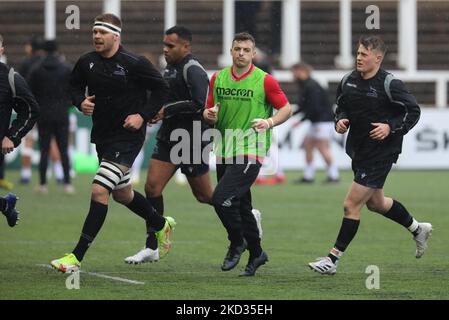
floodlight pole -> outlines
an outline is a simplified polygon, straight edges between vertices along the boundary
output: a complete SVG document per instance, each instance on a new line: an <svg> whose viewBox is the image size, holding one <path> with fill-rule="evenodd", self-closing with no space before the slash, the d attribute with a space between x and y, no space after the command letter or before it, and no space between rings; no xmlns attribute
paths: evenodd
<svg viewBox="0 0 449 320"><path fill-rule="evenodd" d="M289 68L295 63L300 62L300 0L282 0L282 17L281 40L281 66L284 68Z"/></svg>
<svg viewBox="0 0 449 320"><path fill-rule="evenodd" d="M54 0L46 0L45 3L45 39L48 40L54 40L56 37L56 1Z"/></svg>
<svg viewBox="0 0 449 320"><path fill-rule="evenodd" d="M399 4L398 15L399 30L398 35L398 58L397 62L399 67L406 69L409 73L415 73L417 70L417 5L416 0L400 0Z"/></svg>
<svg viewBox="0 0 449 320"><path fill-rule="evenodd" d="M111 13L117 15L119 18L121 15L121 0L104 0L103 3L103 12L106 13Z"/></svg>
<svg viewBox="0 0 449 320"><path fill-rule="evenodd" d="M165 0L164 13L164 31L176 25L177 16L176 13L177 8L177 4L176 0Z"/></svg>
<svg viewBox="0 0 449 320"><path fill-rule="evenodd" d="M228 66L232 64L232 59L230 53L230 49L232 44L232 40L235 32L235 0L223 0L223 21L222 25L223 29L223 34L222 53L218 59L218 63L219 67L223 67Z"/></svg>
<svg viewBox="0 0 449 320"><path fill-rule="evenodd" d="M340 68L345 69L349 69L353 67L354 63L354 58L352 54L352 23L351 4L351 0L340 0L340 7L339 11L340 15L339 17L340 27L339 35L340 51L340 55L335 58L335 65Z"/></svg>

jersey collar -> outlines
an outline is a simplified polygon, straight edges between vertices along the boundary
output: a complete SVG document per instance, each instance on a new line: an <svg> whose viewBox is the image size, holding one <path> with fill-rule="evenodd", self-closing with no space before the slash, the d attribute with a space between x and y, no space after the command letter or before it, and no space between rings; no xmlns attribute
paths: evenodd
<svg viewBox="0 0 449 320"><path fill-rule="evenodd" d="M232 66L230 69L231 69L231 76L232 80L236 81L240 81L247 77L247 76L251 74L255 67L253 63L250 68L246 73L239 77L234 74Z"/></svg>

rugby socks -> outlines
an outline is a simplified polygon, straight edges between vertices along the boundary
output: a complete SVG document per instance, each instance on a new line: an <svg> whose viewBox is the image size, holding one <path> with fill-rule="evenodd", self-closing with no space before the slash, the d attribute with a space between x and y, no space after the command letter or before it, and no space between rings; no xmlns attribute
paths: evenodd
<svg viewBox="0 0 449 320"><path fill-rule="evenodd" d="M164 214L164 208L163 195L161 195L157 197L149 197L147 194L147 198L150 203L156 211L159 214L163 216Z"/></svg>
<svg viewBox="0 0 449 320"><path fill-rule="evenodd" d="M161 216L157 214L155 210L147 199L143 195L136 191L134 191L134 198L127 206L129 209L144 219L146 222L147 231L146 248L151 248L149 249L155 250L158 246L157 240L154 234L155 230L159 230L163 227L165 223L165 219ZM155 220L154 215L157 218L156 225L157 228L154 228L154 222L151 228L150 221L151 219ZM162 227L158 222L162 222Z"/></svg>
<svg viewBox="0 0 449 320"><path fill-rule="evenodd" d="M331 164L327 169L327 174L328 178L332 179L333 180L338 180L339 178L339 172L338 168L335 164Z"/></svg>
<svg viewBox="0 0 449 320"><path fill-rule="evenodd" d="M412 217L404 206L399 202L393 199L393 204L389 211L383 216L390 219L405 227L415 236L420 233L420 228L418 222Z"/></svg>
<svg viewBox="0 0 449 320"><path fill-rule="evenodd" d="M32 175L32 172L31 167L22 167L21 172L21 178L24 180L30 180Z"/></svg>
<svg viewBox="0 0 449 320"><path fill-rule="evenodd" d="M341 258L344 252L356 234L361 220L356 220L345 218L344 217L342 223L334 248L330 252L328 256L334 264L340 258Z"/></svg>
<svg viewBox="0 0 449 320"><path fill-rule="evenodd" d="M147 229L149 228L149 215L147 210L146 212L146 209L150 210L151 213L153 210L146 199L143 196L143 195L138 192L134 190L134 196L131 202L126 205L126 207L146 221ZM150 207L149 209L147 208Z"/></svg>
<svg viewBox="0 0 449 320"><path fill-rule="evenodd" d="M311 180L311 181L315 179L315 168L313 164L306 164L304 168L303 177L303 178L307 180Z"/></svg>
<svg viewBox="0 0 449 320"><path fill-rule="evenodd" d="M108 209L108 205L107 205L91 200L90 209L85 221L82 231L81 236L78 243L73 251L73 253L80 262L83 258L89 247L94 240L101 228L105 220Z"/></svg>
<svg viewBox="0 0 449 320"><path fill-rule="evenodd" d="M63 168L61 161L58 160L53 163L53 169L55 176L56 180L59 181L63 181L64 177L64 173Z"/></svg>

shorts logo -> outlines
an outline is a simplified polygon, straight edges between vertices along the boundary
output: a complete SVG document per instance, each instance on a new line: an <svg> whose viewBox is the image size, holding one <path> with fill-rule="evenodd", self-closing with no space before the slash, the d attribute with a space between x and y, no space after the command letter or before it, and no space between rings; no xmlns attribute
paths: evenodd
<svg viewBox="0 0 449 320"><path fill-rule="evenodd" d="M361 179L363 179L367 176L366 173L362 173L361 175Z"/></svg>
<svg viewBox="0 0 449 320"><path fill-rule="evenodd" d="M115 152L115 158L118 158L120 154L120 152Z"/></svg>
<svg viewBox="0 0 449 320"><path fill-rule="evenodd" d="M188 170L191 174L193 171L193 167L188 167Z"/></svg>
<svg viewBox="0 0 449 320"><path fill-rule="evenodd" d="M233 196L225 200L222 204L223 207L231 207L232 205L232 199L235 197Z"/></svg>

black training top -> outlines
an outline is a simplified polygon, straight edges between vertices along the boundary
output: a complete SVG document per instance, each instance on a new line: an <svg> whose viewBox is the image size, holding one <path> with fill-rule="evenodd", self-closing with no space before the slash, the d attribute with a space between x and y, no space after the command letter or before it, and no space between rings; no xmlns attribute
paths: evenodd
<svg viewBox="0 0 449 320"><path fill-rule="evenodd" d="M60 57L55 54L50 54L38 61L33 67L29 75L28 82L33 93L41 108L41 113L38 124L43 126L45 122L50 122L55 121L61 123L68 123L69 118L68 114L68 110L71 106L71 101L69 91L69 81L71 70L71 66L61 61Z"/></svg>
<svg viewBox="0 0 449 320"><path fill-rule="evenodd" d="M306 81L298 81L300 90L299 95L298 110L294 114L301 112L305 113L302 120L309 120L313 123L322 122L332 122L334 117L331 104L327 92L320 85L317 81L309 77Z"/></svg>
<svg viewBox="0 0 449 320"><path fill-rule="evenodd" d="M84 55L78 60L71 74L70 84L73 104L81 110L80 106L85 97L85 89L87 85L89 96L95 95L95 105L92 117L93 124L91 136L91 142L98 144L102 144L120 141L134 141L139 140L143 142L145 138L146 122L155 116L165 102L168 91L168 85L150 61L143 57L130 53L121 46L111 58L105 58L95 52L91 52ZM126 117L132 114L140 114L145 121L140 130L134 131L122 128Z"/></svg>
<svg viewBox="0 0 449 320"><path fill-rule="evenodd" d="M402 149L403 136L416 124L420 116L420 108L414 96L408 92L403 82L398 79L388 80L392 75L381 68L374 77L366 80L355 70L343 78L337 90L337 105L335 121L345 118L349 120L350 127L346 147L346 152L355 163L372 163L380 161L396 161ZM374 128L370 123L389 123L391 130L390 135L382 141L374 140L369 137L369 132ZM391 97L389 97L386 87L388 87Z"/></svg>
<svg viewBox="0 0 449 320"><path fill-rule="evenodd" d="M4 64L0 62L0 143L6 135L13 143L16 148L20 144L21 140L33 127L39 115L39 107L33 95L26 82L20 74L15 73L14 78L14 86L16 93L16 98L13 98L13 92L8 77L10 69ZM13 108L17 114L16 119L10 124L11 115Z"/></svg>
<svg viewBox="0 0 449 320"><path fill-rule="evenodd" d="M193 55L189 54L176 64L168 64L164 72L164 79L169 83L169 97L165 105L163 122L158 134L157 138L166 142L170 142L170 135L173 130L180 128L188 130L191 133L193 129L193 121L198 120L197 124L201 124L201 132L210 127L203 121L202 112L206 103L209 85L209 80L207 74L202 66Z"/></svg>

